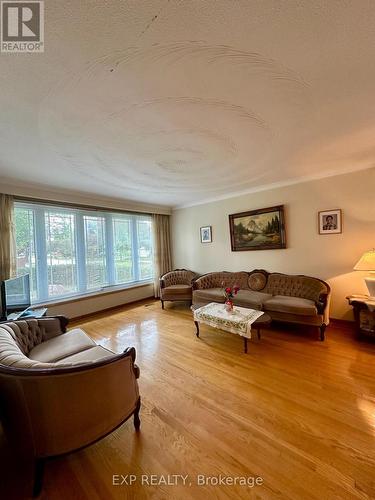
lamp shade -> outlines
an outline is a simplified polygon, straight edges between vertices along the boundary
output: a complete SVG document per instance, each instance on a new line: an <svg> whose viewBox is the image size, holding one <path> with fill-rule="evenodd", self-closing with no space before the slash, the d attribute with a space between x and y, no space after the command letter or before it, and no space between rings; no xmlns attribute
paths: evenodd
<svg viewBox="0 0 375 500"><path fill-rule="evenodd" d="M354 267L354 270L359 271L375 271L375 249L374 249L364 253L363 255Z"/></svg>

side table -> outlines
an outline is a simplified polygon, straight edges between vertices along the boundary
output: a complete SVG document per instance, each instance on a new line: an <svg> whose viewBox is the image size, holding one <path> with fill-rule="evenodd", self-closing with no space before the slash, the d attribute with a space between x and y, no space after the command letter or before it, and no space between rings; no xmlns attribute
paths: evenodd
<svg viewBox="0 0 375 500"><path fill-rule="evenodd" d="M351 295L346 297L349 303L353 308L357 334L361 337L368 336L375 338L375 301L368 296L364 295Z"/></svg>

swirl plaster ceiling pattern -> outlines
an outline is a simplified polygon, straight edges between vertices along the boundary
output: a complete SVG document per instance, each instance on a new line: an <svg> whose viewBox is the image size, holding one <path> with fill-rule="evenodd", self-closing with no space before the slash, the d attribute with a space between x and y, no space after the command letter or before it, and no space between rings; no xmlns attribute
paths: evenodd
<svg viewBox="0 0 375 500"><path fill-rule="evenodd" d="M308 84L289 69L282 67L270 59L226 46L212 46L202 42L180 42L166 45L155 44L144 49L133 48L103 57L92 63L73 79L70 77L45 99L40 119L40 126L46 149L50 147L57 156L66 162L66 166L106 185L136 190L141 189L143 193L180 195L188 191L202 195L222 193L226 190L237 190L244 186L244 178L251 182L263 178L262 163L279 131L258 112L251 93L238 100L241 89L234 93L240 78L242 87L253 89L254 94L267 85L268 99L282 101L286 107L308 100ZM181 95L187 76L198 69L197 79L189 79L190 95ZM204 86L213 81L221 82L216 88L209 89L209 96ZM131 86L134 80L142 83L142 88ZM226 84L222 84L228 71L231 75ZM249 158L254 167L249 177ZM74 141L78 129L81 142ZM300 106L295 106L297 120ZM161 80L164 85L153 86ZM86 114L90 109L90 120Z"/></svg>
<svg viewBox="0 0 375 500"><path fill-rule="evenodd" d="M314 14L306 1L303 13L295 11L285 32L279 30L284 13L274 10L241 2L227 10L224 2L208 2L227 15L208 20L204 15L184 4L157 0L153 8L140 2L131 7L123 5L123 18L115 17L115 3L111 2L101 13L113 27L102 44L98 44L95 33L96 18L81 19L72 35L76 45L70 62L68 43L50 41L50 52L34 63L46 77L45 85L37 71L27 77L33 81L33 99L27 103L37 119L37 127L28 128L30 143L23 141L23 148L17 148L16 126L0 123L0 145L4 153L0 166L0 175L19 177L26 160L30 168L22 172L24 180L79 190L83 192L172 206L203 201L267 185L324 173L328 167L332 171L349 166L339 149L350 131L332 118L339 105L346 106L337 86L341 62L331 57L329 69L320 50L320 39L311 40L308 23ZM366 134L357 131L356 144L351 150L356 163L353 168L365 168L373 159L369 157L368 130L369 120L363 109L360 123ZM10 60L7 73L23 74L19 61ZM67 2L68 19L77 14L73 3ZM225 20L236 24L236 33L225 28ZM18 129L22 129L22 109L20 105ZM59 7L50 6L50 18ZM214 22L221 24L221 30L213 29ZM321 87L325 77L328 88Z"/></svg>

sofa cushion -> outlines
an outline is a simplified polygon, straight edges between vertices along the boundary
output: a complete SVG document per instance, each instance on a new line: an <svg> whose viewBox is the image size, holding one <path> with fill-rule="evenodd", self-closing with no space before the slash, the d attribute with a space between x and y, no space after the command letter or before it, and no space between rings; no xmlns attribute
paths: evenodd
<svg viewBox="0 0 375 500"><path fill-rule="evenodd" d="M182 284L178 284L176 285L172 285L164 288L165 291L171 291L175 292L179 291L183 291L185 292L191 290L191 285Z"/></svg>
<svg viewBox="0 0 375 500"><path fill-rule="evenodd" d="M101 346L96 346L85 350L61 359L57 363L58 365L68 363L81 363L91 361L96 361L100 359L113 356L114 354L113 352Z"/></svg>
<svg viewBox="0 0 375 500"><path fill-rule="evenodd" d="M53 367L53 364L46 364L35 361L30 359L25 355L23 353L17 342L7 330L3 328L0 328L0 363L4 365L16 368L46 368Z"/></svg>
<svg viewBox="0 0 375 500"><path fill-rule="evenodd" d="M191 293L191 285L188 285L180 284L178 285L172 285L162 289L164 295L165 294L176 295L180 294L185 295Z"/></svg>
<svg viewBox="0 0 375 500"><path fill-rule="evenodd" d="M209 288L207 289L201 289L193 291L194 301L195 302L203 301L204 302L215 302L224 303L225 299L224 295L223 290L222 288Z"/></svg>
<svg viewBox="0 0 375 500"><path fill-rule="evenodd" d="M298 297L292 297L281 295L276 295L271 298L265 301L263 305L265 311L270 311L290 313L292 314L309 316L313 315L317 315L318 312L315 303L311 300Z"/></svg>
<svg viewBox="0 0 375 500"><path fill-rule="evenodd" d="M77 353L96 346L95 342L83 331L80 329L73 329L68 332L46 341L32 349L29 354L30 359L48 363L55 362Z"/></svg>
<svg viewBox="0 0 375 500"><path fill-rule="evenodd" d="M249 290L240 290L235 296L233 301L236 306L245 307L258 310L262 309L264 302L273 297L271 294Z"/></svg>

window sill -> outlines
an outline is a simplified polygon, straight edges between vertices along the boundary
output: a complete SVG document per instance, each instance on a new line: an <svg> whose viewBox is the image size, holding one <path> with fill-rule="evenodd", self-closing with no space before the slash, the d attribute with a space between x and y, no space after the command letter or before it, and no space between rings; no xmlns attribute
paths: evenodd
<svg viewBox="0 0 375 500"><path fill-rule="evenodd" d="M142 282L133 283L128 285L119 285L108 287L104 289L99 290L92 292L80 295L72 296L59 299L57 298L50 301L38 302L32 304L32 307L50 307L62 304L65 304L82 301L106 295L118 293L137 288L148 286L153 284L153 281L146 281Z"/></svg>

